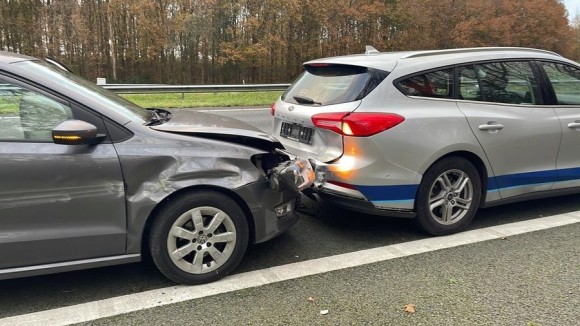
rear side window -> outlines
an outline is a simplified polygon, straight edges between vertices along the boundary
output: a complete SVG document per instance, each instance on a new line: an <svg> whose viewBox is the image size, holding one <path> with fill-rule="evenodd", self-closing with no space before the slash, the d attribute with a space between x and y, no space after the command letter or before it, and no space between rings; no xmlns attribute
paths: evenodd
<svg viewBox="0 0 580 326"><path fill-rule="evenodd" d="M472 66L460 67L458 72L459 80L459 87L458 98L466 100L516 104L538 104L540 94L539 87L529 62L493 62L495 63L477 64Z"/></svg>
<svg viewBox="0 0 580 326"><path fill-rule="evenodd" d="M580 70L575 67L558 63L554 63L542 62L541 64L549 79L555 93L559 105L580 105Z"/></svg>
<svg viewBox="0 0 580 326"><path fill-rule="evenodd" d="M398 87L405 95L412 96L443 98L452 98L452 92L453 78L452 69L445 69L447 70L436 71L410 77L398 82Z"/></svg>
<svg viewBox="0 0 580 326"><path fill-rule="evenodd" d="M374 89L387 77L388 73L384 71L370 68L344 65L334 65L322 64L320 65L310 65L306 66L304 71L282 96L283 101L296 104L322 106L350 102L362 99Z"/></svg>

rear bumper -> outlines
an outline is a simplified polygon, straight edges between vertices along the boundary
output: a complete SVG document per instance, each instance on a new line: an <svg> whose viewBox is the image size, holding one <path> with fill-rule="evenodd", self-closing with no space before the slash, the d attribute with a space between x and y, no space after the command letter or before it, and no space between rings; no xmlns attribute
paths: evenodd
<svg viewBox="0 0 580 326"><path fill-rule="evenodd" d="M336 206L345 208L350 210L367 214L392 217L409 218L414 218L417 214L411 210L402 210L379 208L365 198L353 197L333 191L322 188L311 188L306 191L312 191L322 200Z"/></svg>
<svg viewBox="0 0 580 326"><path fill-rule="evenodd" d="M414 206L414 201L418 185L378 185L364 186L352 184L353 180L347 180L341 178L341 174L335 171L341 167L334 164L328 164L314 161L310 161L315 170L316 178L314 185L309 191L315 193L322 199L337 206L343 207L352 210L375 215L411 218L415 217Z"/></svg>

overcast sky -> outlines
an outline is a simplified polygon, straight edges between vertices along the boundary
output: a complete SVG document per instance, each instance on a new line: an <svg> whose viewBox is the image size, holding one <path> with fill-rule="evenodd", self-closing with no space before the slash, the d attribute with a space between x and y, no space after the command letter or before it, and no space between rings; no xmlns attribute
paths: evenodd
<svg viewBox="0 0 580 326"><path fill-rule="evenodd" d="M574 18L576 15L580 14L580 0L563 0L563 2L568 10L569 16L570 19Z"/></svg>

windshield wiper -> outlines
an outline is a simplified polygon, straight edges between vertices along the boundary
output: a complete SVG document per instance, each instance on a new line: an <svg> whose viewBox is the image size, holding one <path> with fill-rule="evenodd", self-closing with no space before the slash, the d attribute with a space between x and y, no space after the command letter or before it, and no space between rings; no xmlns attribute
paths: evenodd
<svg viewBox="0 0 580 326"><path fill-rule="evenodd" d="M170 120L171 118L171 113L168 111L163 109L153 108L147 108L148 111L151 112L151 116L149 120L144 124L148 126L162 124Z"/></svg>
<svg viewBox="0 0 580 326"><path fill-rule="evenodd" d="M315 101L311 98L303 96L300 96L296 95L298 96L293 96L294 100L295 100L300 104L307 104L314 105L314 104L318 105L322 105L322 103L321 102L317 102Z"/></svg>

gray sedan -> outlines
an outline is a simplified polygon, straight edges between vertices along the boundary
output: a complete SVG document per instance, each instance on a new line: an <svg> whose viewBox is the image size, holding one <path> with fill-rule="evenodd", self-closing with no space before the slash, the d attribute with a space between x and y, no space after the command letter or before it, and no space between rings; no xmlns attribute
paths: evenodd
<svg viewBox="0 0 580 326"><path fill-rule="evenodd" d="M72 74L61 66L33 58L0 51L0 279L34 275L139 261L144 254L149 254L162 273L175 282L190 284L210 282L230 273L242 259L248 244L266 241L282 233L296 221L294 212L300 192L314 181L314 173L308 161L287 154L275 138L239 121L202 113L144 109Z"/></svg>

